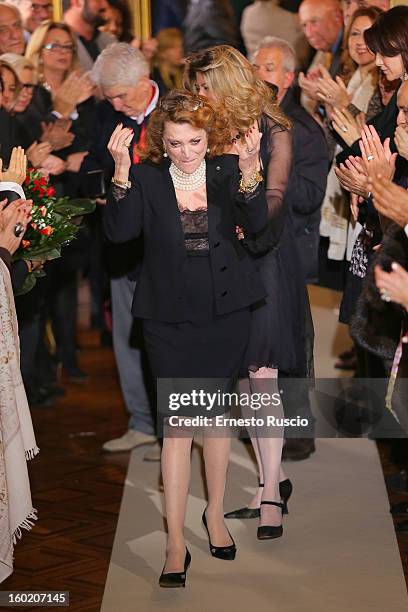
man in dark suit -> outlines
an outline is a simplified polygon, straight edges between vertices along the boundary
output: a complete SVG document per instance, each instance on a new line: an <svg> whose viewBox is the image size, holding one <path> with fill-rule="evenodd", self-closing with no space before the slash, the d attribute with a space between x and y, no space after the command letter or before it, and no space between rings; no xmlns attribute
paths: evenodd
<svg viewBox="0 0 408 612"><path fill-rule="evenodd" d="M308 283L317 281L320 209L325 193L329 161L326 142L323 131L317 123L295 100L292 89L295 78L295 55L293 49L285 40L274 37L266 37L261 42L254 56L253 62L261 78L278 87L278 100L282 108L293 123L293 171L284 197L290 204L293 215L297 242L306 280Z"/></svg>
<svg viewBox="0 0 408 612"><path fill-rule="evenodd" d="M149 116L157 104L159 93L157 84L149 78L149 66L141 52L125 43L116 43L103 51L96 61L91 75L93 80L101 89L105 100L99 104L93 142L81 168L81 174L86 193L99 196L113 176L114 162L106 147L112 133L119 123L132 129L134 134L129 152L132 162L138 164L137 145L143 142L146 126ZM131 416L128 431L121 437L104 444L104 450L110 452L126 451L140 445L155 441L153 418L144 382L141 351L132 343L133 323L131 307L136 281L130 280L129 276L135 278L135 270L140 262L141 246L137 241L130 241L121 245L109 245L107 261L111 278L111 292L113 323L113 343L125 404ZM150 450L145 458L149 460L160 459L160 449L158 445Z"/></svg>
<svg viewBox="0 0 408 612"><path fill-rule="evenodd" d="M339 0L303 0L299 8L299 21L307 40L316 53L306 75L299 74L299 84L302 89L302 104L312 115L316 113L322 117L325 112L317 97L317 90L319 73L318 68L319 63L325 67L333 78L340 72L341 64L343 29L343 16Z"/></svg>
<svg viewBox="0 0 408 612"><path fill-rule="evenodd" d="M292 91L295 75L296 59L294 50L285 40L274 37L266 37L261 42L252 60L260 78L278 87L277 100L293 124L293 163L292 172L285 195L285 201L290 207L293 217L297 244L306 282L313 282L317 281L320 213L320 209L325 193L328 168L328 154L325 136L317 122L295 101ZM283 379L281 383L289 400L286 405L290 405L303 406L302 416L311 417L307 389L301 389L302 382L296 383ZM283 450L283 459L301 460L307 458L314 450L314 440L310 438L288 439ZM312 323L309 328L312 334ZM292 397L293 391L297 397Z"/></svg>

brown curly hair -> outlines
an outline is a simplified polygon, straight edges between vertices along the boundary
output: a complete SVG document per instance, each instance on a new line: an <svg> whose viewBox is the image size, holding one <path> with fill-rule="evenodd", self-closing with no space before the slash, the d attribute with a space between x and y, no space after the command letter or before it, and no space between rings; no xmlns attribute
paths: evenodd
<svg viewBox="0 0 408 612"><path fill-rule="evenodd" d="M208 139L208 156L212 157L223 154L226 148L231 142L231 131L224 111L221 106L214 107L206 98L193 94L186 90L179 90L175 89L162 98L157 109L152 114L146 132L144 147L137 150L141 160L159 164L163 159L164 150L163 141L163 133L166 122L186 123L195 128L205 129Z"/></svg>
<svg viewBox="0 0 408 612"><path fill-rule="evenodd" d="M236 49L228 45L220 45L191 54L187 57L184 75L184 86L191 91L197 91L196 74L200 72L216 97L222 101L228 113L230 124L232 128L243 134L264 114L283 127L290 128L291 123L280 108L271 90L265 82L257 76L254 68L246 58Z"/></svg>

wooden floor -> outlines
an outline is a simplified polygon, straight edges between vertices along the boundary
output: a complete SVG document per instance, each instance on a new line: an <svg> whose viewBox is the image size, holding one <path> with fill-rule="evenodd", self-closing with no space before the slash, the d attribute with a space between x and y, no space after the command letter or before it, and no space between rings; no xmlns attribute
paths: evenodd
<svg viewBox="0 0 408 612"><path fill-rule="evenodd" d="M127 428L127 416L122 403L111 348L100 348L98 334L84 330L80 333L81 365L91 376L90 382L84 385L66 385L67 394L52 408L33 410L33 417L38 443L41 449L40 455L29 464L34 505L38 510L40 520L32 532L26 534L15 548L15 573L1 585L2 590L69 590L71 600L70 611L99 612L104 589L128 461L128 454L109 455L101 453L101 446L104 441L122 434ZM385 473L392 474L399 470L388 461L388 445L380 444L380 452ZM407 560L408 536L399 536L399 544L406 577L408 579L408 564ZM408 501L408 496L391 494L391 502Z"/></svg>
<svg viewBox="0 0 408 612"><path fill-rule="evenodd" d="M52 408L32 410L34 426L41 453L29 464L34 507L38 509L39 520L32 532L26 533L15 549L15 573L1 585L4 590L30 589L35 590L70 590L70 610L92 612L100 610L128 462L128 454L108 455L101 452L102 443L123 433L127 427L127 416L122 402L111 349L100 347L97 334L83 331L80 335L82 368L92 376L89 383L66 386L66 395Z"/></svg>

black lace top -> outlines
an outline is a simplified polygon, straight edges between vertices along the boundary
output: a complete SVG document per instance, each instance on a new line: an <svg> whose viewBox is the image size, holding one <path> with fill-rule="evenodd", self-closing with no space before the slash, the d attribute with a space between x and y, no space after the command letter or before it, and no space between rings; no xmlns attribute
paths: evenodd
<svg viewBox="0 0 408 612"><path fill-rule="evenodd" d="M189 255L207 255L209 250L208 235L208 219L207 208L199 208L195 210L191 210L187 208L183 208L179 202L178 205L184 234L186 250Z"/></svg>

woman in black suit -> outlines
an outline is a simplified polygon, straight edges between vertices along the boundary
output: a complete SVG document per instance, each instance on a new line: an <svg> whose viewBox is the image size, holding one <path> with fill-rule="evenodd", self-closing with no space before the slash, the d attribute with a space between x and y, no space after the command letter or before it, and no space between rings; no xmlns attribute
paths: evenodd
<svg viewBox="0 0 408 612"><path fill-rule="evenodd" d="M236 225L243 225L251 234L260 231L266 224L266 201L259 171L259 151L260 135L257 130L247 133L238 148L239 157L220 155L230 139L230 130L225 121L205 99L186 92L174 90L163 99L158 110L153 114L146 133L146 146L142 153L145 163L131 167L127 147L132 139L132 129L117 126L107 147L115 161L115 173L105 215L105 227L109 240L123 243L144 234L144 256L132 308L134 316L143 319L145 344L155 377L173 379L228 379L231 384L237 378L249 336L250 306L264 297L264 290L252 262L236 236ZM168 529L167 559L160 580L160 586L183 586L190 556L185 547L183 529L190 474L191 429L164 438L162 457L162 468ZM209 502L203 514L203 522L208 530L211 555L223 559L234 559L236 548L223 520L223 501L229 452L229 438L204 436L204 450ZM207 416L214 414L199 405L196 413Z"/></svg>

